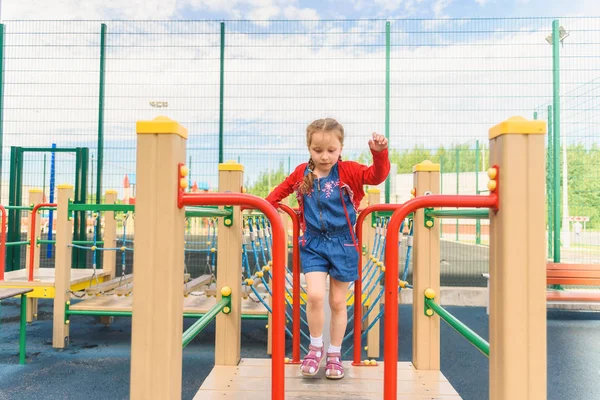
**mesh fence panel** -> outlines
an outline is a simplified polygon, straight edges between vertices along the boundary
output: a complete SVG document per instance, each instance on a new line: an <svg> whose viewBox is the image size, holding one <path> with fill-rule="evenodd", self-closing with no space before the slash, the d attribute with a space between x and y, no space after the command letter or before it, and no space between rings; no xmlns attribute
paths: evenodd
<svg viewBox="0 0 600 400"><path fill-rule="evenodd" d="M245 184L249 192L263 197L299 163L307 160L305 127L316 118L335 117L346 129L343 157L369 163L367 142L372 132L386 133L386 54L389 49L389 137L393 167L390 201L404 201L410 196L410 167L426 158L441 164L443 194L483 194L487 181L487 131L491 126L516 114L548 121L548 106L553 104L553 53L547 38L552 32L552 18L526 18L518 19L493 19L276 21L106 21L104 97L100 99L101 21L9 21L5 22L2 175L2 202L8 198L10 146L89 147L88 200L95 201L98 154L99 116L103 107L103 136L102 190L117 189L119 199L135 195L135 121L167 115L189 129L187 149L191 183L209 191L218 188L218 160L237 160L245 166ZM563 262L600 262L600 203L598 109L600 18L560 18L567 34L560 47L561 139L567 151L568 217L588 217L576 233L574 218L565 218L570 244L563 239ZM463 277L457 284L481 284L480 275L487 268L474 249L486 244L487 222L442 220L442 258L448 261L447 272L455 271ZM49 187L49 155L39 154L26 158L23 194L30 187ZM72 183L75 162L66 154L57 158L56 183ZM549 168L548 196L564 196L554 193ZM127 194L124 188L125 177L132 186Z"/></svg>

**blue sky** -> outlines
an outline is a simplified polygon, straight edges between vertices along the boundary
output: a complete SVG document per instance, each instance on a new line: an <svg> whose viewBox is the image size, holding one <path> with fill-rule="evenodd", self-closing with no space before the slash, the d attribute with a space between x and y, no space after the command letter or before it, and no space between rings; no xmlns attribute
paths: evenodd
<svg viewBox="0 0 600 400"><path fill-rule="evenodd" d="M262 20L285 19L322 19L405 18L483 18L506 17L561 16L600 16L600 6L596 0L393 0L183 0L130 0L126 2L114 0L32 0L23 2L18 0L6 0L1 3L1 18L4 20L67 19L257 19Z"/></svg>

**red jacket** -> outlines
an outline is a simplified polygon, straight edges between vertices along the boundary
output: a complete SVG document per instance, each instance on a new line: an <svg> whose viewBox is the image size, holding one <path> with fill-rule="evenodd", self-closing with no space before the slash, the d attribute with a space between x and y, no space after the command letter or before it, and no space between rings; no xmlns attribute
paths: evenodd
<svg viewBox="0 0 600 400"><path fill-rule="evenodd" d="M355 209L358 210L361 201L365 194L363 185L377 185L384 182L389 173L390 169L390 165L387 148L379 152L371 152L373 156L373 165L368 166L352 161L337 161L340 180L340 189L346 188ZM302 230L305 230L305 224L302 194L298 190L304 178L307 165L307 163L302 163L280 184L265 198L277 209L279 202L288 196L293 192L295 192L299 205L299 218Z"/></svg>

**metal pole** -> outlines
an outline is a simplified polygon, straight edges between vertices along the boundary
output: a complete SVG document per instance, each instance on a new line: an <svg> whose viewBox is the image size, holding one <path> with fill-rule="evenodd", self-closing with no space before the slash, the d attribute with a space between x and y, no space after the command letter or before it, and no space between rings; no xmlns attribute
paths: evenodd
<svg viewBox="0 0 600 400"><path fill-rule="evenodd" d="M43 155L43 172L42 191L42 202L44 202L45 190L46 169L46 165L47 159L45 152Z"/></svg>
<svg viewBox="0 0 600 400"><path fill-rule="evenodd" d="M458 196L459 192L459 175L460 169L459 171L460 157L460 150L457 146L456 151L456 193ZM456 235L455 239L458 243L459 239L459 221L457 218L456 223Z"/></svg>
<svg viewBox="0 0 600 400"><path fill-rule="evenodd" d="M443 179L444 167L443 163L444 159L444 155L441 155L440 158L440 194L443 194ZM444 229L442 220L439 220L440 228L440 238L443 238L443 229Z"/></svg>
<svg viewBox="0 0 600 400"><path fill-rule="evenodd" d="M561 229L559 192L560 194L560 139L560 77L559 46L560 41L559 32L559 21L554 19L552 27L553 80L553 123L554 139L553 143L554 181L554 202L553 206L554 216L554 262L560 262L561 255L560 254L561 239L560 234Z"/></svg>
<svg viewBox="0 0 600 400"><path fill-rule="evenodd" d="M49 192L49 203L54 203L55 182L56 176L55 166L56 164L56 152L52 150L51 155L50 175ZM49 212L48 227L48 232L47 239L52 241L53 233L52 234L53 227L53 212L51 209ZM52 257L53 246L48 244L47 249L47 259ZM55 150L56 148L56 144L52 142L52 149Z"/></svg>
<svg viewBox="0 0 600 400"><path fill-rule="evenodd" d="M103 161L104 139L104 108L105 86L105 58L106 36L107 28L106 24L101 24L100 64L99 96L98 127L97 159L96 178L96 203L100 204L101 200ZM84 202L88 200L85 198ZM100 232L98 229L98 235Z"/></svg>
<svg viewBox="0 0 600 400"><path fill-rule="evenodd" d="M26 322L27 306L27 302L25 294L21 294L20 313L20 336L19 343L20 341L19 358L20 364L22 365L26 364ZM31 244L32 247L36 245ZM31 269L33 270L33 266Z"/></svg>
<svg viewBox="0 0 600 400"><path fill-rule="evenodd" d="M548 251L547 258L553 258L554 236L554 222L553 218L554 212L554 205L553 201L555 196L553 186L553 131L552 105L549 105L547 109L548 131L547 168L547 179L546 179L548 224Z"/></svg>
<svg viewBox="0 0 600 400"><path fill-rule="evenodd" d="M224 63L225 41L225 26L224 22L221 22L220 27L220 37L221 41L220 46L220 97L219 120L219 163L223 163L223 125L224 103Z"/></svg>
<svg viewBox="0 0 600 400"><path fill-rule="evenodd" d="M446 322L454 329L472 344L485 355L489 357L490 347L489 343L450 313L434 301L434 299L425 298L425 305L433 310Z"/></svg>
<svg viewBox="0 0 600 400"><path fill-rule="evenodd" d="M3 114L4 106L4 30L5 32L4 24L0 24L0 181L2 176L3 152L3 126L4 118ZM0 202L2 201L1 194L0 190Z"/></svg>
<svg viewBox="0 0 600 400"><path fill-rule="evenodd" d="M390 22L386 20L386 91L385 108L386 106L385 115L385 135L389 142L390 112ZM390 193L391 187L390 176L388 175L385 182L385 203L388 204L390 203Z"/></svg>
<svg viewBox="0 0 600 400"><path fill-rule="evenodd" d="M479 140L476 140L476 145L475 164L476 164L475 168L476 194L479 194L478 173L479 175ZM476 244L481 244L481 223L479 219L477 219L476 222Z"/></svg>

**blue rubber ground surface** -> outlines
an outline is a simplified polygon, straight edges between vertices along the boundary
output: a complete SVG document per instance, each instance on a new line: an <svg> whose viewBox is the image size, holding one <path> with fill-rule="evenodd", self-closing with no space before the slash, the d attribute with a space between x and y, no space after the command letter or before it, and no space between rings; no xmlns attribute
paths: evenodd
<svg viewBox="0 0 600 400"><path fill-rule="evenodd" d="M74 316L71 320L71 343L66 350L59 351L52 348L51 301L40 301L39 320L27 327L27 366L18 365L18 301L4 300L0 312L0 400L39 399L127 399L129 394L130 344L131 320L127 318L117 318L112 326L106 327L96 323L93 317ZM548 311L548 400L581 400L600 399L600 313L587 312ZM442 322L441 337L441 370L465 400L482 400L488 398L488 359ZM211 370L214 362L214 323L183 350L183 399L192 399L205 378ZM266 334L264 321L243 320L242 357L265 358ZM448 307L449 311L486 339L488 338L488 318L483 307ZM400 329L399 359L405 361L411 360L412 311L410 306L401 306L399 310ZM185 328L194 321L186 320Z"/></svg>

